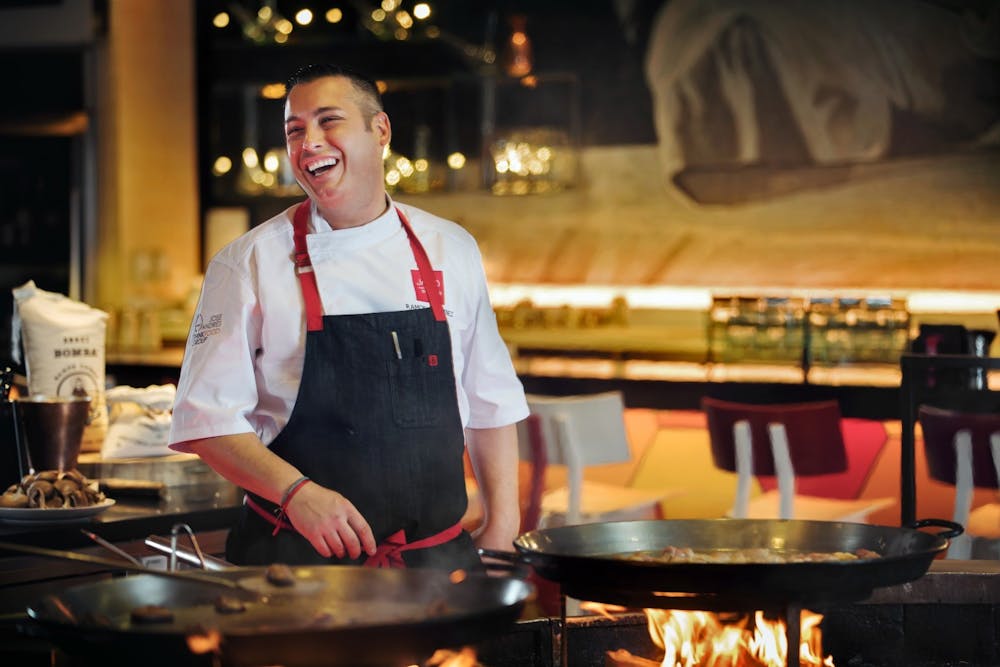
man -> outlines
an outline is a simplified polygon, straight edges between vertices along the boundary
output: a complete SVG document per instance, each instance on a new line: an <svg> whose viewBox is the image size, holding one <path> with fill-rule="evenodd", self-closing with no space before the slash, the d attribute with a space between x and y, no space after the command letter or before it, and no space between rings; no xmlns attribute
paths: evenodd
<svg viewBox="0 0 1000 667"><path fill-rule="evenodd" d="M220 251L209 265L186 350L173 415L171 447L195 453L226 478L248 491L246 506L227 543L227 558L239 564L364 563L370 565L476 569L481 566L475 547L509 549L518 529L516 422L528 415L524 393L496 327L475 239L457 225L412 207L394 204L384 190L383 151L391 139L391 126L373 82L351 72L328 65L312 65L297 72L289 82L285 110L286 145L292 168L309 199L253 229ZM467 506L462 457L467 443L484 504L484 521L473 540L459 525Z"/></svg>

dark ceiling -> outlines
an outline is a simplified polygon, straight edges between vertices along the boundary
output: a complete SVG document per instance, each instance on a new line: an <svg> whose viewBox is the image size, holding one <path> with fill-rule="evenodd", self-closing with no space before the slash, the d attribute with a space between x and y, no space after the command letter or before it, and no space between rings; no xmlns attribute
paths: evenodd
<svg viewBox="0 0 1000 667"><path fill-rule="evenodd" d="M236 20L222 30L211 27L211 19L218 11L232 12L232 0L198 0L199 74L203 84L218 87L247 82L282 81L299 66L316 61L335 62L402 85L429 80L471 81L488 72L504 73L464 54L462 47L490 47L502 62L514 15L523 15L533 54L534 73L560 83L544 84L530 93L508 86L498 101L498 122L513 125L552 124L552 116L569 125L582 145L655 142L649 93L643 76L642 63L646 28L660 0L638 0L626 3L632 11L620 14L614 0L498 0L475 2L468 0L431 0L432 15L428 21L449 38L430 39L415 29L406 41L377 37L363 25L362 17L379 5L371 0L342 1L343 21L331 25L318 16L309 27L296 28L285 45L255 45L245 38ZM288 19L309 2L279 2L273 6ZM259 0L239 0L248 13L255 13ZM471 109L468 116L478 117L478 109ZM386 100L390 113L393 100ZM412 9L412 0L402 3Z"/></svg>

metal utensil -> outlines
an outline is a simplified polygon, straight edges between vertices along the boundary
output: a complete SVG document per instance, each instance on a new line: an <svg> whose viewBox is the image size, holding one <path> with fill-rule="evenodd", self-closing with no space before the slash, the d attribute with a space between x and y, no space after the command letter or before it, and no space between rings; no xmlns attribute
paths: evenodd
<svg viewBox="0 0 1000 667"><path fill-rule="evenodd" d="M142 563L134 557L110 542L92 532L82 528L80 532L99 545L112 552L120 556L130 562L138 566L142 567Z"/></svg>
<svg viewBox="0 0 1000 667"><path fill-rule="evenodd" d="M139 564L69 551L58 550L28 545L0 542L0 551L5 551L33 555L130 571L145 573L168 578L208 584L233 589L241 588L238 582L197 572L185 571L156 570Z"/></svg>
<svg viewBox="0 0 1000 667"><path fill-rule="evenodd" d="M175 554L177 559L189 564L201 567L206 570L212 570L216 571L236 567L233 563L205 554L198 555L195 551L180 545L172 547L171 540L154 535L150 535L145 540L145 545L166 555Z"/></svg>

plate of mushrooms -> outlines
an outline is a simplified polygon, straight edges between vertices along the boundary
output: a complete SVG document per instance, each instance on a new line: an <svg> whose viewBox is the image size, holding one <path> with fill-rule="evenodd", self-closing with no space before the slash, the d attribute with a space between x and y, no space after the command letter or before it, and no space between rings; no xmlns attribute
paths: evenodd
<svg viewBox="0 0 1000 667"><path fill-rule="evenodd" d="M106 510L115 504L114 500L106 497L100 490L97 480L89 480L75 469L66 471L48 470L26 475L17 483L11 485L0 497L0 521L11 523L28 523L58 521L71 521L90 517Z"/></svg>

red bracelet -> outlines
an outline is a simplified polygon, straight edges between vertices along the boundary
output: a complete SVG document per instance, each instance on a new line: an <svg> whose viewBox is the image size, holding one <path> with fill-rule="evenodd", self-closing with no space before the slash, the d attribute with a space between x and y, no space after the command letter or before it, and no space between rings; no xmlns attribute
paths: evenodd
<svg viewBox="0 0 1000 667"><path fill-rule="evenodd" d="M305 484L311 481L307 476L302 476L290 485L283 495L280 505L275 511L277 521L272 536L275 536L279 532L282 520L286 518L287 514L286 510L292 499Z"/></svg>

